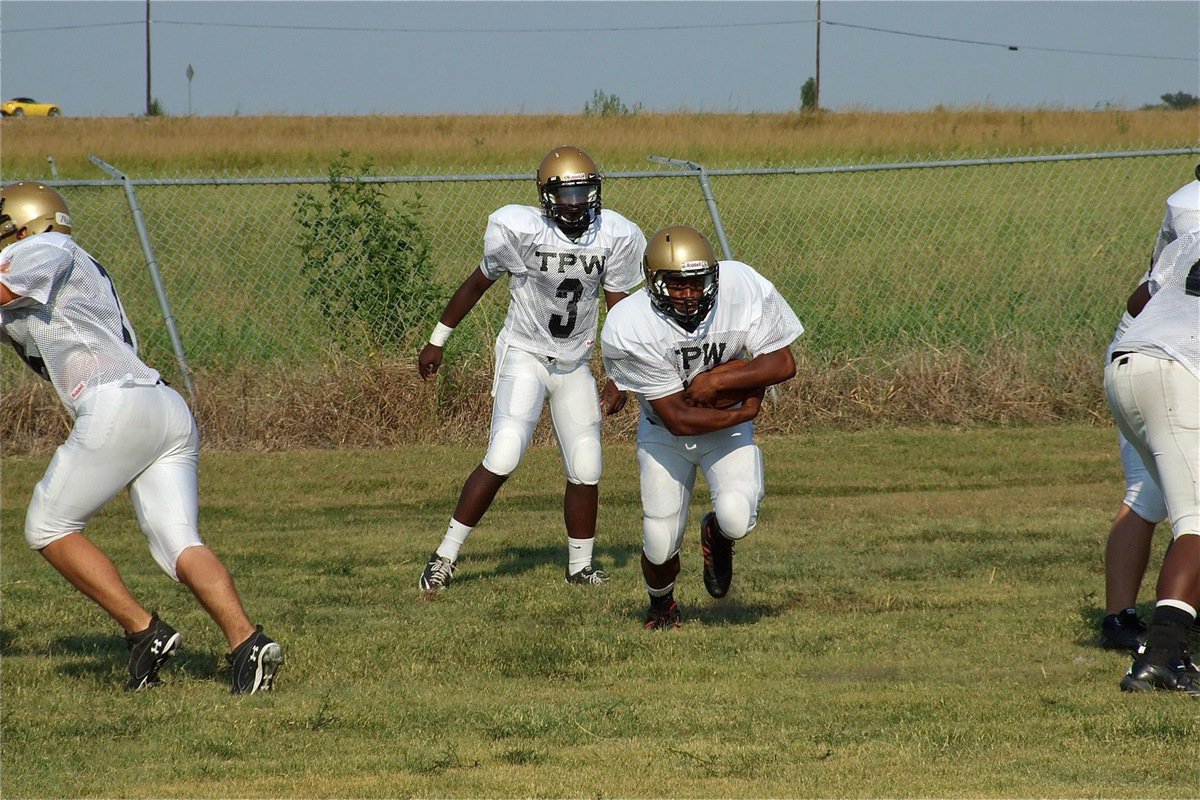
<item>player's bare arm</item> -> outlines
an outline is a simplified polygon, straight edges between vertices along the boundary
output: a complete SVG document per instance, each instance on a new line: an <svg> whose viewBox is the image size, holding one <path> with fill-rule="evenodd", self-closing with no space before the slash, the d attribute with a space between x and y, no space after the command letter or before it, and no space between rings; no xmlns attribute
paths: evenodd
<svg viewBox="0 0 1200 800"><path fill-rule="evenodd" d="M449 301L440 321L443 326L453 329L465 318L495 281L476 268L463 282ZM423 347L418 360L418 367L421 377L426 380L434 376L443 362L443 346L430 342Z"/></svg>
<svg viewBox="0 0 1200 800"><path fill-rule="evenodd" d="M1143 282L1133 291L1127 301L1127 311L1133 317L1137 317L1151 297L1149 286L1148 282Z"/></svg>
<svg viewBox="0 0 1200 800"><path fill-rule="evenodd" d="M0 305L7 305L20 297L9 288L9 287L2 283L0 283Z"/></svg>
<svg viewBox="0 0 1200 800"><path fill-rule="evenodd" d="M740 406L726 409L695 405L688 402L683 391L649 402L654 411L671 433L677 436L690 436L708 433L737 425L755 419L761 407L762 390L757 393L747 396Z"/></svg>
<svg viewBox="0 0 1200 800"><path fill-rule="evenodd" d="M699 374L692 379L684 394L687 402L703 405L712 405L723 394L739 390L760 389L786 381L793 377L796 371L795 359L789 347L785 346L777 350L759 355L752 359L726 369L715 368Z"/></svg>

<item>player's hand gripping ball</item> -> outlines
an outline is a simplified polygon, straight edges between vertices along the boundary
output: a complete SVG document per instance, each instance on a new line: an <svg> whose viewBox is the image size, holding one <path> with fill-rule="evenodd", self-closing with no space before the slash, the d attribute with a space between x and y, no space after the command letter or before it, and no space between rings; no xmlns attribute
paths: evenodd
<svg viewBox="0 0 1200 800"><path fill-rule="evenodd" d="M761 397L763 393L762 388L749 389L738 388L720 390L710 401L701 403L689 397L689 401L694 405L700 405L722 409L727 409L738 405L750 397L755 396ZM715 376L724 372L733 371L745 366L747 362L743 359L735 358L714 367L700 375ZM693 384L702 377L697 375L697 379L693 379Z"/></svg>

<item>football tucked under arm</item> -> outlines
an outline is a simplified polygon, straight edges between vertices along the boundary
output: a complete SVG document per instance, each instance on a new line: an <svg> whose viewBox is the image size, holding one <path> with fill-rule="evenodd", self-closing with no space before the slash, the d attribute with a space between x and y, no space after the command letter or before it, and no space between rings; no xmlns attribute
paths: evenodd
<svg viewBox="0 0 1200 800"><path fill-rule="evenodd" d="M740 388L718 389L714 394L709 385L714 379L719 380L719 376L745 367L747 363L744 359L736 358L718 365L695 377L684 394L685 400L692 405L724 409L736 406L751 397L761 398L764 393L764 388ZM693 388L702 396L712 395L704 401L698 400L693 394Z"/></svg>

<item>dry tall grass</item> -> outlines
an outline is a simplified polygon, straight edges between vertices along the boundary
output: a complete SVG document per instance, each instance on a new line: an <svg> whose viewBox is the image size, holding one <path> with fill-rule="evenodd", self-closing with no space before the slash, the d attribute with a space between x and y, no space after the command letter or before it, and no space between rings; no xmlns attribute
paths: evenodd
<svg viewBox="0 0 1200 800"><path fill-rule="evenodd" d="M822 366L798 351L798 377L773 391L758 426L762 434L791 433L815 429L851 430L896 425L1029 425L1108 420L1103 397L1091 352L1060 353L1052 363L1033 361L1027 353L1002 349L980 356L953 350L912 352L887 363L854 358ZM198 395L195 409L207 450L279 450L295 448L371 448L418 444L485 442L491 418L490 370L483 364L460 368L451 385L420 381L411 359L342 365L305 374L247 369L196 374ZM48 452L64 439L70 424L49 384L23 380L8 387L0 411L0 436L8 454ZM636 400L631 397L624 412L605 421L605 437L632 440L637 428ZM543 445L552 441L552 431L544 417L534 438Z"/></svg>
<svg viewBox="0 0 1200 800"><path fill-rule="evenodd" d="M210 117L5 119L0 123L0 171L7 178L49 177L47 156L53 156L62 177L102 178L86 158L93 153L134 175L248 172L324 174L330 161L342 150L373 157L382 170L392 172L531 171L549 146L563 142L581 142L608 171L646 167L646 155L657 154L686 158L707 165L789 165L814 161L1027 149L1119 148L1163 144L1196 144L1200 133L1194 113L1172 111L947 109L907 113L843 112L764 114L675 113L604 117L577 115L535 116Z"/></svg>

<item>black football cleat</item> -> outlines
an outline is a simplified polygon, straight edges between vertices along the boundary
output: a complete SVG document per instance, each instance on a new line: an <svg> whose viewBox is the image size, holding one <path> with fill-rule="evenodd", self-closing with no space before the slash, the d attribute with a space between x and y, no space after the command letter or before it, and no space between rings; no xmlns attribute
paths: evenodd
<svg viewBox="0 0 1200 800"><path fill-rule="evenodd" d="M158 671L169 658L178 650L181 640L179 633L153 613L150 625L146 630L125 636L127 648L130 650L129 677L124 687L126 691L136 691L159 684Z"/></svg>
<svg viewBox="0 0 1200 800"><path fill-rule="evenodd" d="M258 624L254 633L233 652L226 655L232 671L231 684L231 694L252 694L273 689L275 677L284 660L280 645L263 633L262 626Z"/></svg>
<svg viewBox="0 0 1200 800"><path fill-rule="evenodd" d="M650 605L644 625L644 630L660 630L677 629L681 627L681 613L678 603L673 600L668 604L664 605Z"/></svg>
<svg viewBox="0 0 1200 800"><path fill-rule="evenodd" d="M703 579L706 590L714 598L723 598L729 590L733 575L733 565L734 543L721 534L714 512L710 512L702 518L700 535L703 561Z"/></svg>
<svg viewBox="0 0 1200 800"><path fill-rule="evenodd" d="M1099 639L1100 646L1105 649L1120 650L1136 653L1137 649L1145 640L1148 630L1145 624L1139 620L1134 609L1130 608L1119 613L1106 615L1102 621Z"/></svg>
<svg viewBox="0 0 1200 800"><path fill-rule="evenodd" d="M588 566L575 573L567 573L565 576L565 583L573 585L581 585L598 586L607 583L608 579L606 573L591 566Z"/></svg>
<svg viewBox="0 0 1200 800"><path fill-rule="evenodd" d="M1176 691L1200 697L1200 676L1182 668L1174 668L1157 664L1140 659L1135 659L1129 670L1120 682L1121 691L1129 692Z"/></svg>

